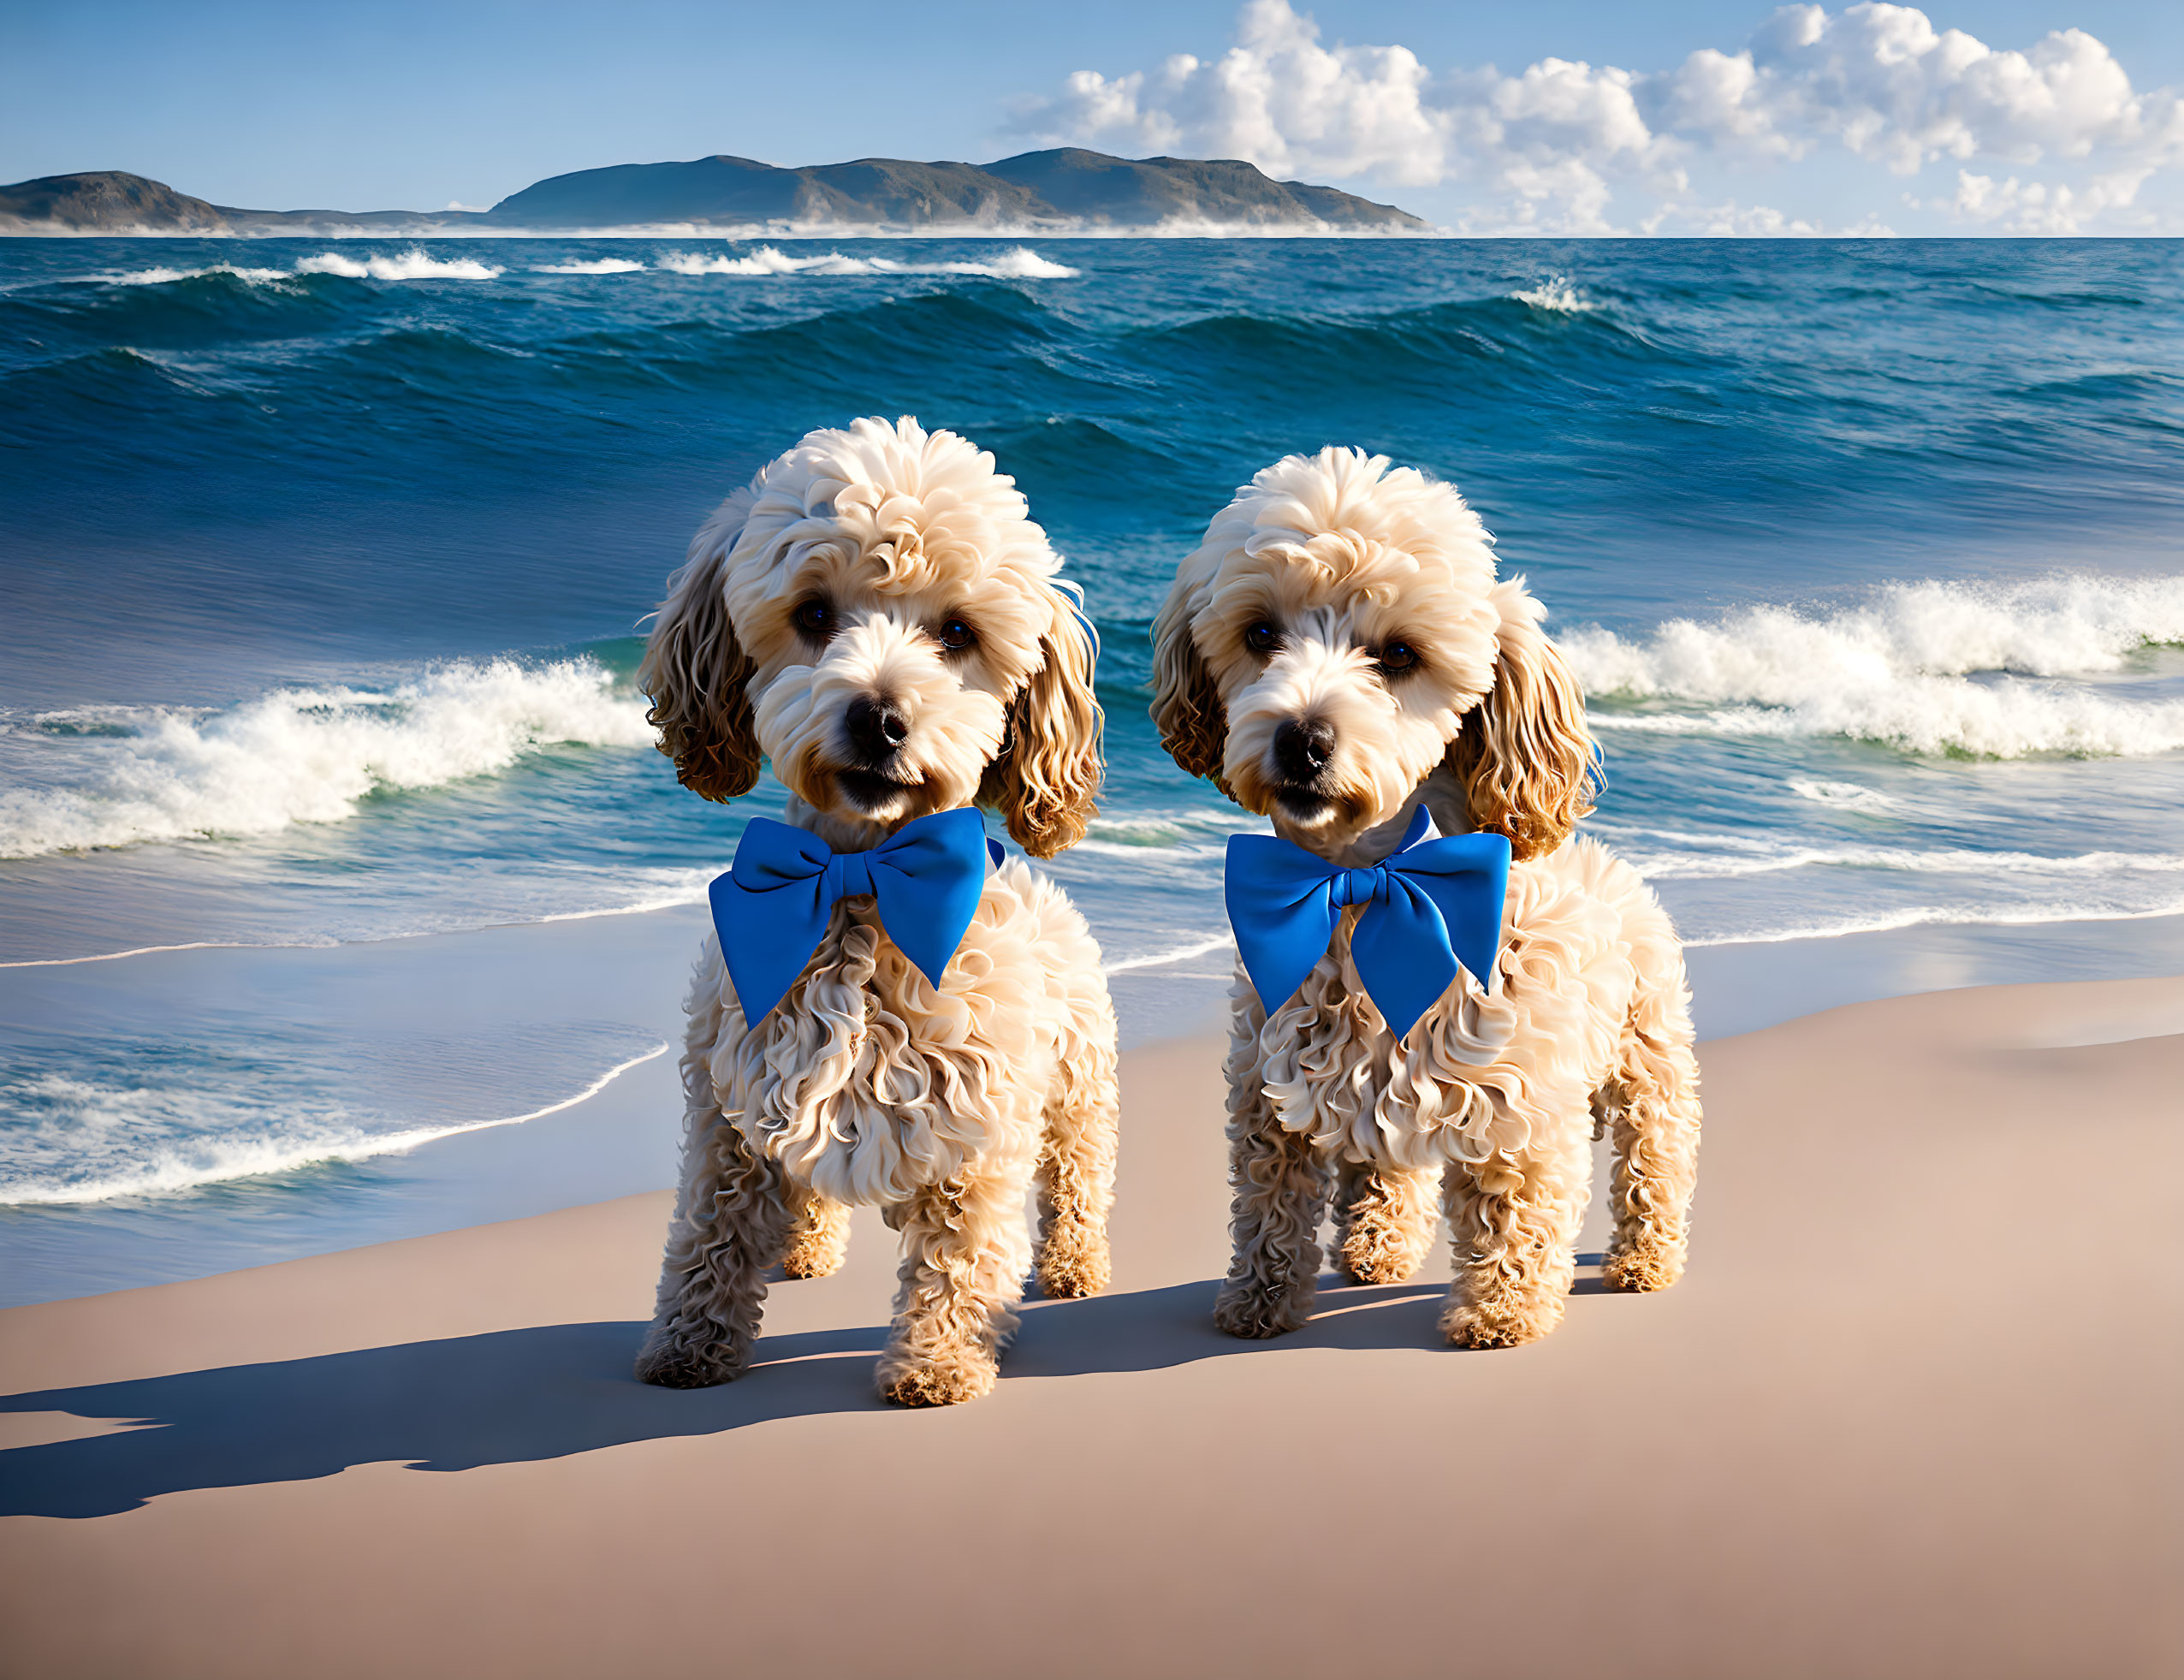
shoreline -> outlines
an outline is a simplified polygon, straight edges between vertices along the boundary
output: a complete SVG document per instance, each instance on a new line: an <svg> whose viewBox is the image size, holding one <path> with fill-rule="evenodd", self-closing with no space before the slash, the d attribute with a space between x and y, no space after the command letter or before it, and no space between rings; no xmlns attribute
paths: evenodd
<svg viewBox="0 0 2184 1680"><path fill-rule="evenodd" d="M753 1370L738 1384L688 1393L644 1388L627 1375L658 1261L666 1191L148 1289L0 1312L0 1653L20 1672L591 1676L626 1667L640 1628L704 1664L763 1672L798 1665L967 1680L1038 1669L1061 1677L1323 1672L1368 1637L1384 1671L1807 1677L2165 1673L2184 1652L2168 1600L2184 1546L2171 1490L2184 1365L2171 1343L2184 1282L2166 1256L2184 1177L2184 978L1973 988L1849 1005L1705 1046L1706 1118L1691 1273L1659 1296L1611 1295L1595 1275L1605 1211L1597 1192L1566 1322L1531 1348L1458 1355L1434 1339L1445 1252L1410 1285L1323 1290L1313 1323L1271 1344L1221 1338L1205 1313L1227 1255L1218 1046L1202 1038L1128 1051L1113 1289L1087 1302L1032 1303L995 1394L964 1408L903 1412L872 1398L869 1370L893 1287L895 1239L862 1209L842 1273L773 1290ZM2130 1163L2097 1195L2041 1197L2039 1253L2098 1257L2098 1289L2080 1267L2022 1264L2024 1187L2057 1171L2058 1155ZM975 1628L936 1622L935 1584L968 1566L980 1588ZM1397 1469L1400 1487L1344 1473L1360 1451ZM1358 1564L1331 1591L1320 1558L1331 1544Z"/></svg>
<svg viewBox="0 0 2184 1680"><path fill-rule="evenodd" d="M512 1023L557 1019L596 1008L582 994L610 995L626 1023L668 1051L614 1056L621 1076L602 1083L590 1071L559 1095L523 1102L408 1149L293 1167L270 1177L229 1178L175 1193L0 1208L0 1307L81 1297L533 1215L674 1183L682 1102L675 1064L684 977L703 923L700 907L676 906L638 913L329 947L211 947L48 972L35 985L42 1007L91 1018L112 1011L136 1018L177 987L196 994L310 994L354 1012L361 1031L421 1009L448 1013L487 1040ZM2184 917L2008 927L1931 925L1817 939L1694 947L1688 950L1701 1042L1745 1033L1849 1003L2030 979L2116 980L2184 973ZM1125 1049L1223 1032L1231 959L1226 946L1111 975ZM33 971L0 975L0 1002L31 995ZM153 971L167 963L197 971L181 977Z"/></svg>

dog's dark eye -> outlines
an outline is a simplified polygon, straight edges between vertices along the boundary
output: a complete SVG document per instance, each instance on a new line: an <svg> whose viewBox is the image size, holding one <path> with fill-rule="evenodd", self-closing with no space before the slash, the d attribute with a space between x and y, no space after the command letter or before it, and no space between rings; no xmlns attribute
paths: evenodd
<svg viewBox="0 0 2184 1680"><path fill-rule="evenodd" d="M941 625L937 632L938 639L944 649L952 652L964 651L973 646L976 640L976 632L967 621L960 618L951 618Z"/></svg>
<svg viewBox="0 0 2184 1680"><path fill-rule="evenodd" d="M1377 662L1381 670L1390 673L1399 673L1413 668L1418 662L1418 655L1410 644L1398 639L1389 641L1381 647Z"/></svg>
<svg viewBox="0 0 2184 1680"><path fill-rule="evenodd" d="M822 600L813 599L804 602L794 609L792 619L797 628L806 635L820 640L831 637L836 626L835 614L830 604Z"/></svg>
<svg viewBox="0 0 2184 1680"><path fill-rule="evenodd" d="M1259 620L1249 626L1243 632L1244 645L1252 652L1261 655L1270 654L1279 647L1280 639L1279 628L1269 620Z"/></svg>

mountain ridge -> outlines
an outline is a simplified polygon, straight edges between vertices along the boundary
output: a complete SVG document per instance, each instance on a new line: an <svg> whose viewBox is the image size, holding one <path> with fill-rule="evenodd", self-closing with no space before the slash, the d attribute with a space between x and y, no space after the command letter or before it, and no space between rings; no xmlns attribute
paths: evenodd
<svg viewBox="0 0 2184 1680"><path fill-rule="evenodd" d="M1243 160L1126 159L1074 147L1006 157L987 165L875 157L790 169L725 154L686 161L608 166L543 178L483 211L264 211L217 205L126 171L80 172L0 186L0 234L273 235L621 232L643 229L767 234L980 233L1065 234L1213 230L1422 234L1431 225L1398 208L1312 183L1276 181Z"/></svg>

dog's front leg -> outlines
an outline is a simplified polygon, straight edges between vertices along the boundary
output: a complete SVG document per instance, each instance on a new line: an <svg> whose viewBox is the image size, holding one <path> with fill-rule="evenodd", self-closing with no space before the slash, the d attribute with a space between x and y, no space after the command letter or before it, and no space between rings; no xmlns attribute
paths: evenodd
<svg viewBox="0 0 2184 1680"><path fill-rule="evenodd" d="M1030 1261L1030 1242L1024 1214L1032 1164L1028 1160L996 1167L980 1167L918 1191L887 1211L889 1222L903 1233L904 1252L891 1338L877 1364L877 1386L883 1398L911 1406L955 1404L982 1397L995 1385L1000 1351L1017 1326L1016 1311Z"/></svg>
<svg viewBox="0 0 2184 1680"><path fill-rule="evenodd" d="M851 1208L809 1188L792 1184L786 1187L791 1220L780 1262L785 1277L792 1280L828 1277L840 1268L846 1258L850 1232Z"/></svg>
<svg viewBox="0 0 2184 1680"><path fill-rule="evenodd" d="M643 1381L670 1387L699 1387L732 1380L743 1373L757 1330L767 1286L764 1273L781 1253L791 1220L786 1184L780 1165L753 1150L706 1098L706 1113L697 1114L685 1149L685 1179L665 1254L654 1321L636 1362L636 1374Z"/></svg>
<svg viewBox="0 0 2184 1680"><path fill-rule="evenodd" d="M1596 1113L1611 1122L1615 1159L1609 1200L1616 1224L1602 1268L1610 1286L1635 1291L1669 1288L1681 1278L1686 1260L1700 1122L1696 1065L1686 1028L1681 1036L1671 1034L1663 1041L1635 1036L1625 1050L1623 1069L1596 1101Z"/></svg>
<svg viewBox="0 0 2184 1680"><path fill-rule="evenodd" d="M1445 1170L1442 1193L1452 1236L1456 1277L1439 1328L1454 1345L1477 1348L1513 1346L1539 1339L1559 1325L1574 1276L1576 1243L1590 1184L1590 1152L1576 1148L1496 1158L1483 1164L1453 1163Z"/></svg>
<svg viewBox="0 0 2184 1680"><path fill-rule="evenodd" d="M1065 1054L1057 1069L1036 1172L1039 1193L1039 1232L1035 1255L1042 1292L1050 1299L1079 1298L1101 1292L1112 1279L1107 1222L1113 1202L1118 1149L1119 1098L1113 1037L1065 1041Z"/></svg>
<svg viewBox="0 0 2184 1680"><path fill-rule="evenodd" d="M1433 1169L1411 1170L1345 1161L1338 1170L1335 1196L1337 1260L1342 1272L1355 1284L1389 1285L1406 1282L1415 1274L1432 1249L1438 1208L1439 1172Z"/></svg>
<svg viewBox="0 0 2184 1680"><path fill-rule="evenodd" d="M1304 1324L1312 1309L1321 1251L1317 1238L1326 1202L1327 1170L1308 1138L1282 1127L1266 1094L1254 1042L1237 1044L1229 1063L1232 1262L1214 1309L1216 1327L1238 1338L1261 1339L1288 1333Z"/></svg>

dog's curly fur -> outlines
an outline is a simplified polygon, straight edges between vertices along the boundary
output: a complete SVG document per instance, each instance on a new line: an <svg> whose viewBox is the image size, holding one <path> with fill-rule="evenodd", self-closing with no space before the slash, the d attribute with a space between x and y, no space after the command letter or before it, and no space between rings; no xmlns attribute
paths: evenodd
<svg viewBox="0 0 2184 1680"><path fill-rule="evenodd" d="M774 1263L790 1278L824 1276L843 1263L851 1205L878 1204L904 1241L895 1321L877 1373L881 1393L908 1404L962 1402L990 1390L1030 1267L1049 1297L1085 1296L1105 1287L1117 1137L1116 1026L1096 948L1081 917L1051 883L1013 859L989 874L976 915L937 988L887 939L867 894L838 905L822 942L786 998L755 1026L745 1019L714 936L708 935L691 984L683 1071L688 1113L682 1173L652 1327L636 1366L644 1381L686 1387L731 1380L745 1368ZM842 850L865 849L914 817L976 802L995 807L1025 851L1048 857L1083 835L1100 780L1101 714L1090 688L1092 650L1052 579L1059 564L1010 479L964 439L905 420L812 432L726 503L697 536L651 634L638 680L680 779L709 798L747 793L766 759L790 792L789 818ZM858 738L852 708L890 707L899 739ZM1036 1246L1023 1214L1035 1182L1041 1211Z"/></svg>
<svg viewBox="0 0 2184 1680"><path fill-rule="evenodd" d="M1361 985L1349 951L1355 908L1303 987L1267 1014L1239 965L1233 990L1228 1076L1234 1257L1215 1319L1231 1334L1264 1338L1296 1328L1310 1315L1331 1188L1340 1268L1355 1281L1392 1283L1412 1276L1430 1248L1437 1198L1451 1226L1457 1275L1441 1329L1458 1346L1503 1346L1537 1339L1560 1321L1591 1180L1590 1139L1607 1127L1616 1152L1607 1282L1631 1291L1668 1287L1684 1268L1700 1115L1683 955L1665 911L1634 870L1571 829L1588 811L1594 755L1579 686L1539 624L1543 612L1517 578L1497 582L1490 537L1454 490L1360 451L1332 449L1276 463L1241 490L1182 567L1156 621L1155 720L1172 757L1319 857L1356 868L1393 851L1421 802L1444 834L1491 830L1509 838L1514 857L1493 991L1465 973L1399 1043Z"/></svg>

